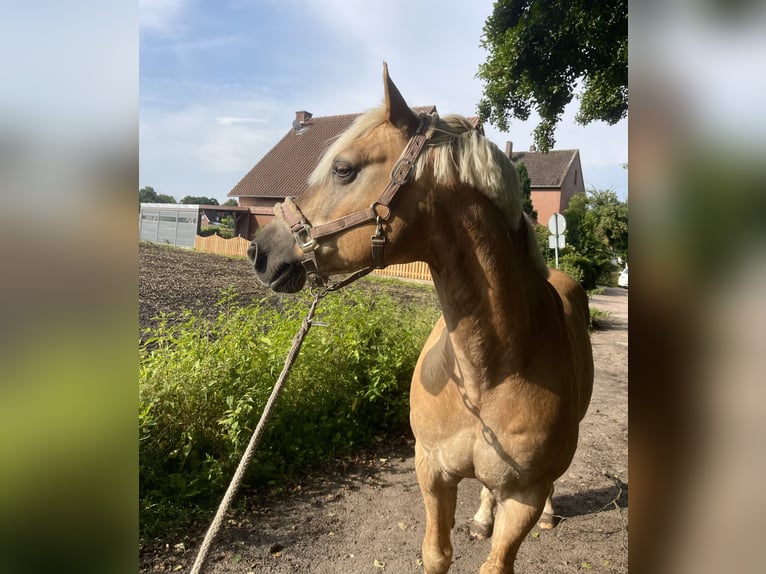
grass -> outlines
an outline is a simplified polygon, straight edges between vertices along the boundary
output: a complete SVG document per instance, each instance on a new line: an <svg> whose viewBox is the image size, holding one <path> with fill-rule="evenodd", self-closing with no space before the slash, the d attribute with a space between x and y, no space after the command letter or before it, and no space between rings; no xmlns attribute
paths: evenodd
<svg viewBox="0 0 766 574"><path fill-rule="evenodd" d="M605 320L609 317L609 313L601 310L594 307L589 307L590 320L589 325L590 330L596 330L600 328Z"/></svg>

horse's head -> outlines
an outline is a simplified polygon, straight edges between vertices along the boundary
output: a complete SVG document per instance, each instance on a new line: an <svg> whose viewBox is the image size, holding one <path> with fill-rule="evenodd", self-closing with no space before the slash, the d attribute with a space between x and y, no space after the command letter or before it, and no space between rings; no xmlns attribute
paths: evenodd
<svg viewBox="0 0 766 574"><path fill-rule="evenodd" d="M413 181L415 162L427 140L433 117L419 115L410 109L389 76L384 64L385 105L360 116L351 127L328 148L310 178L307 191L295 199L275 206L275 219L257 234L247 252L259 280L276 291L296 292L304 286L308 274L321 283L325 277L401 262L408 235L415 222L419 197Z"/></svg>

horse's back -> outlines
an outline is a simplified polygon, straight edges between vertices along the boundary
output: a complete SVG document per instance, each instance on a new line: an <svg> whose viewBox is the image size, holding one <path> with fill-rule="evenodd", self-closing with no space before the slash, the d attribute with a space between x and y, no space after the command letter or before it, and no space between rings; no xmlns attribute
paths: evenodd
<svg viewBox="0 0 766 574"><path fill-rule="evenodd" d="M551 285L555 288L561 299L564 306L565 314L578 317L587 330L589 319L589 314L587 294L580 284L567 274L557 269L550 269L548 280Z"/></svg>
<svg viewBox="0 0 766 574"><path fill-rule="evenodd" d="M567 274L555 269L550 269L548 281L554 288L561 299L568 336L572 347L575 371L579 385L578 389L580 418L584 416L591 398L593 381L593 366L592 351L588 329L590 320L590 315L587 294L580 284Z"/></svg>

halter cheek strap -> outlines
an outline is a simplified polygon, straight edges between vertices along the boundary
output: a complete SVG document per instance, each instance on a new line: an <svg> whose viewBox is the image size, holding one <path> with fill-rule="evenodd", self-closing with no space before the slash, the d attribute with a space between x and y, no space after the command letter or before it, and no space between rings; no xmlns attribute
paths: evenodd
<svg viewBox="0 0 766 574"><path fill-rule="evenodd" d="M284 203L275 205L275 214L281 216L289 227L304 255L302 262L307 272L310 283L314 286L327 286L326 278L319 272L315 252L319 246L319 239L330 236L372 221L376 222L375 234L371 236L371 245L372 265L351 276L355 279L377 268L385 268L384 254L386 240L383 230L382 222L389 220L391 213L390 204L400 187L409 182L414 174L415 162L429 138L438 119L437 113L420 115L420 122L416 131L392 169L389 182L379 197L370 207L317 226L312 226L291 198L286 198Z"/></svg>

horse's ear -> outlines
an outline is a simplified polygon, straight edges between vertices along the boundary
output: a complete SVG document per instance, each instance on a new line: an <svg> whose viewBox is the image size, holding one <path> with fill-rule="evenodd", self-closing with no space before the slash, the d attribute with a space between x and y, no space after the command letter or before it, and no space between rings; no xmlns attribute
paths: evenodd
<svg viewBox="0 0 766 574"><path fill-rule="evenodd" d="M409 137L414 134L417 128L419 121L417 117L407 104L396 86L391 79L388 73L387 63L384 62L384 76L385 106L388 121L395 126L406 133Z"/></svg>

